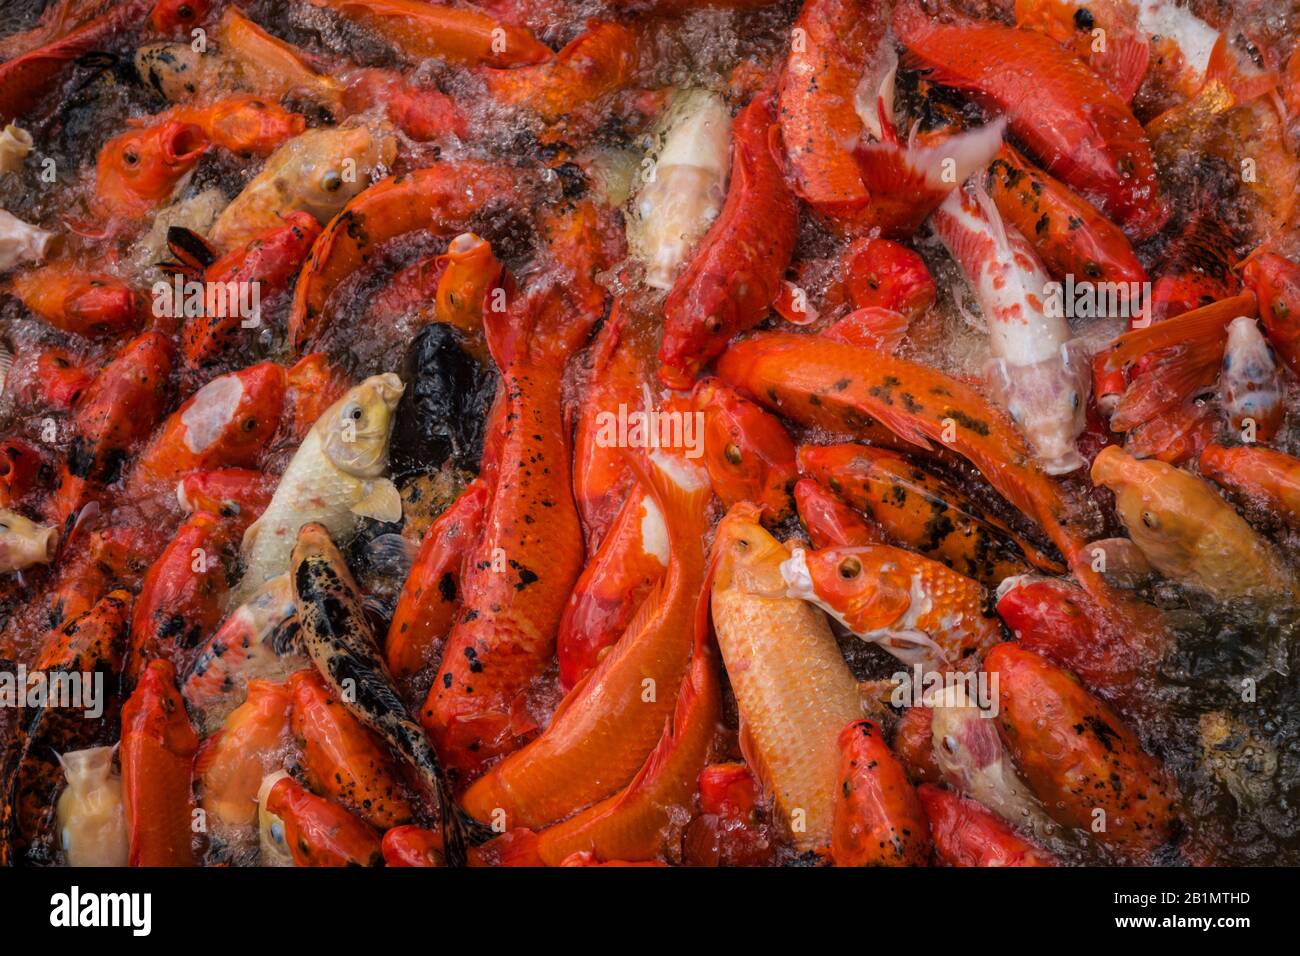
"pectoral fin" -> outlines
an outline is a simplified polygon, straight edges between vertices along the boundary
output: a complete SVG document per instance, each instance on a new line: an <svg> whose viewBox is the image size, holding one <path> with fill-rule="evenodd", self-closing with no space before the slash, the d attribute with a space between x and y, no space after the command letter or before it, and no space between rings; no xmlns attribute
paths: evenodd
<svg viewBox="0 0 1300 956"><path fill-rule="evenodd" d="M368 483L366 495L350 508L355 515L386 522L395 522L402 518L402 506L400 494L394 483L388 479L377 479Z"/></svg>

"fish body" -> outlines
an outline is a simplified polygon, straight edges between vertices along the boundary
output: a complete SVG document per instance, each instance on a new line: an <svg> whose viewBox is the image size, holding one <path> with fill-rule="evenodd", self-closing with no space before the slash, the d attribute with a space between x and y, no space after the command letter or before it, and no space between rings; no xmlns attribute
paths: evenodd
<svg viewBox="0 0 1300 956"><path fill-rule="evenodd" d="M634 778L660 739L689 665L697 605L705 577L704 544L711 493L703 469L682 458L657 451L646 469L646 483L663 515L668 535L668 568L613 647L565 698L546 729L536 738L492 768L465 792L464 806L477 820L490 820L499 809L508 825L538 828L619 792Z"/></svg>
<svg viewBox="0 0 1300 956"><path fill-rule="evenodd" d="M936 562L901 549L879 544L808 552L796 547L779 568L789 597L808 600L829 613L862 640L875 643L904 662L940 668L961 666L971 656L1000 641L999 625L985 612L986 596L979 583Z"/></svg>
<svg viewBox="0 0 1300 956"><path fill-rule="evenodd" d="M1078 281L1144 283L1148 277L1125 234L1094 207L1052 176L1034 166L1012 146L1004 143L990 168L989 192L1003 218L1029 241L1052 276L1063 281L1068 274Z"/></svg>
<svg viewBox="0 0 1300 956"><path fill-rule="evenodd" d="M296 673L289 681L292 695L292 732L301 749L307 782L317 792L330 797L381 831L408 822L414 813L399 783L396 765L383 745L329 690L323 678L313 668Z"/></svg>
<svg viewBox="0 0 1300 956"><path fill-rule="evenodd" d="M683 389L692 385L700 369L722 351L730 337L759 323L780 291L782 277L793 253L797 218L796 203L770 151L768 140L774 117L770 98L756 97L732 122L731 179L722 212L696 247L688 265L678 277L664 304L664 335L659 354L659 377L667 387Z"/></svg>
<svg viewBox="0 0 1300 956"><path fill-rule="evenodd" d="M1084 465L1075 443L1083 429L1091 370L1063 315L1055 315L1045 306L1045 286L1049 280L1036 253L1019 232L1002 221L999 213L981 190L973 194L964 188L953 191L930 218L935 231L961 267L979 299L993 357L987 379L1030 442L1048 474L1065 474Z"/></svg>
<svg viewBox="0 0 1300 956"><path fill-rule="evenodd" d="M342 557L322 525L313 523L302 527L293 550L291 579L302 644L330 691L360 723L379 736L412 767L434 799L439 812L448 861L451 866L464 866L466 850L464 825L454 803L439 759L420 726L410 718L389 674L361 604L359 592Z"/></svg>
<svg viewBox="0 0 1300 956"><path fill-rule="evenodd" d="M1116 510L1132 538L1154 567L1163 575L1219 599L1286 594L1294 578L1269 545L1205 481L1158 460L1136 460L1116 446L1108 446L1093 463L1092 480L1116 493Z"/></svg>
<svg viewBox="0 0 1300 956"><path fill-rule="evenodd" d="M977 802L931 784L922 784L918 789L918 795L925 809L938 860L949 866L974 867L1040 867L1057 865L1055 859L1048 853L1020 835L1007 823Z"/></svg>
<svg viewBox="0 0 1300 956"><path fill-rule="evenodd" d="M155 659L145 667L131 696L122 706L122 734L120 747L124 805L129 837L128 866L197 866L192 844L192 822L195 803L192 786L193 766L200 742L189 721L182 699L175 686L175 671L170 661Z"/></svg>
<svg viewBox="0 0 1300 956"><path fill-rule="evenodd" d="M378 834L360 818L337 804L306 789L281 770L282 776L267 776L258 794L263 834L268 830L279 835L276 844L287 859L267 864L268 850L265 836L262 849L264 865L289 865L301 867L379 866L382 862L382 852Z"/></svg>
<svg viewBox="0 0 1300 956"><path fill-rule="evenodd" d="M1252 505L1292 527L1300 527L1300 459L1271 449L1248 445L1233 447L1211 444L1202 452L1199 462L1200 473L1225 489L1244 498Z"/></svg>
<svg viewBox="0 0 1300 956"><path fill-rule="evenodd" d="M1000 705L998 719L1009 749L1029 785L1049 813L1062 826L1086 831L1123 861L1146 861L1177 837L1177 791L1160 763L1144 751L1137 737L1108 706L1085 690L1074 676L1011 642L994 647L985 660L986 670L999 676ZM1105 828L1096 827L1099 809L1104 814Z"/></svg>
<svg viewBox="0 0 1300 956"><path fill-rule="evenodd" d="M775 802L774 815L800 850L824 851L831 845L841 758L838 737L847 725L861 716L857 685L843 658L823 614L807 602L787 597L780 566L791 554L760 525L755 505L736 505L719 526L713 545L713 576L711 605L714 627L740 715L746 760ZM802 830L793 825L802 817Z"/></svg>
<svg viewBox="0 0 1300 956"><path fill-rule="evenodd" d="M840 783L836 799L831 856L837 866L923 866L928 864L931 851L929 826L924 809L902 766L887 745L881 728L872 720L858 720L846 727L838 737L841 750Z"/></svg>
<svg viewBox="0 0 1300 956"><path fill-rule="evenodd" d="M245 570L235 597L242 601L266 581L286 571L299 528L308 523L321 523L331 536L346 542L356 531L360 514L392 522L401 516L400 498L394 485L384 474L387 468L388 442L393 422L393 414L404 387L393 372L367 378L331 406L312 427L288 465L265 512L246 530L241 547Z"/></svg>
<svg viewBox="0 0 1300 956"><path fill-rule="evenodd" d="M461 494L428 528L398 597L385 643L386 663L395 677L407 677L431 662L433 649L451 628L456 613L462 606L466 564L478 541L488 500L488 488L484 481L476 478Z"/></svg>

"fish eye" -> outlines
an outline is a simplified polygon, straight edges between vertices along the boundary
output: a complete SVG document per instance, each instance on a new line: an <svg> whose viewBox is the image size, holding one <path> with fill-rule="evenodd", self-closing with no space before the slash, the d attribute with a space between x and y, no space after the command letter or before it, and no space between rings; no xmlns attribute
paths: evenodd
<svg viewBox="0 0 1300 956"><path fill-rule="evenodd" d="M1102 275L1102 271L1100 267L1096 262L1089 261L1084 264L1084 273L1090 278L1098 278Z"/></svg>
<svg viewBox="0 0 1300 956"><path fill-rule="evenodd" d="M742 460L742 454L738 444L732 443L727 445L724 451L724 455L727 461L734 465L739 465Z"/></svg>
<svg viewBox="0 0 1300 956"><path fill-rule="evenodd" d="M329 192L334 192L340 189L342 185L342 179L340 175L337 171L331 170L325 173L322 178L321 183L322 188Z"/></svg>
<svg viewBox="0 0 1300 956"><path fill-rule="evenodd" d="M123 154L123 160L127 165L132 166L137 165L139 161L139 156L135 151L127 149Z"/></svg>
<svg viewBox="0 0 1300 956"><path fill-rule="evenodd" d="M345 411L345 416L354 421L360 421L363 416L363 411L359 405L354 405Z"/></svg>
<svg viewBox="0 0 1300 956"><path fill-rule="evenodd" d="M858 576L862 570L861 562L855 557L847 557L840 562L838 569L840 576L846 580L850 580Z"/></svg>
<svg viewBox="0 0 1300 956"><path fill-rule="evenodd" d="M1072 404L1072 408L1077 411L1080 405L1080 396L1078 392L1074 391L1071 396Z"/></svg>
<svg viewBox="0 0 1300 956"><path fill-rule="evenodd" d="M1156 515L1149 511L1143 511L1141 518L1144 525L1149 529L1156 530L1159 528L1159 521Z"/></svg>
<svg viewBox="0 0 1300 956"><path fill-rule="evenodd" d="M243 431L249 432L253 431L257 426L257 419L251 417L243 421L242 425Z"/></svg>
<svg viewBox="0 0 1300 956"><path fill-rule="evenodd" d="M177 12L178 17L183 20L187 20L193 18L193 9L187 4L183 4L178 7Z"/></svg>

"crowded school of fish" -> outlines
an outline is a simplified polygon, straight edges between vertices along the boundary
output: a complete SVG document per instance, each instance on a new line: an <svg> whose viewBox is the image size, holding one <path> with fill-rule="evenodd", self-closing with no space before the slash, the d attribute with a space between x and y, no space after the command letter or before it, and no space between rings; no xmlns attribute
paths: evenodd
<svg viewBox="0 0 1300 956"><path fill-rule="evenodd" d="M35 0L0 40L0 864L91 866L1035 866L1300 862L1300 695L1292 691L1300 550L1300 440L1291 417L1300 369L1300 14L1279 1L1147 0L246 0Z"/></svg>

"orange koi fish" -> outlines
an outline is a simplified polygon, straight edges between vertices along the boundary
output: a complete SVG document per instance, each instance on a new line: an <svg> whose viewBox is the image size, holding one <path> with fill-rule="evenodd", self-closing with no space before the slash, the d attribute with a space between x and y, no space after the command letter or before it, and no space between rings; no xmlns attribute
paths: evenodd
<svg viewBox="0 0 1300 956"><path fill-rule="evenodd" d="M693 406L704 417L704 461L715 493L727 508L740 501L753 501L763 508L765 521L776 525L792 513L791 489L796 479L795 447L779 420L716 379L707 379L699 382L693 392Z"/></svg>
<svg viewBox="0 0 1300 956"><path fill-rule="evenodd" d="M201 809L227 825L249 827L257 825L257 797L261 782L266 775L281 767L290 742L290 712L292 701L289 690L284 684L263 680L249 682L247 699L232 711L216 734L204 740L195 758L194 772Z"/></svg>
<svg viewBox="0 0 1300 956"><path fill-rule="evenodd" d="M981 584L936 562L891 546L877 544L806 552L796 547L780 569L787 596L810 601L827 612L862 640L877 644L906 663L937 667L958 665L1001 640L1000 626L987 608L986 596Z"/></svg>
<svg viewBox="0 0 1300 956"><path fill-rule="evenodd" d="M1250 445L1229 448L1212 444L1205 448L1200 457L1200 473L1225 489L1245 498L1259 509L1293 527L1300 527L1300 460L1277 451Z"/></svg>
<svg viewBox="0 0 1300 956"><path fill-rule="evenodd" d="M841 753L840 785L837 790L831 856L836 866L923 866L928 864L931 852L930 830L925 811L901 764L886 745L882 729L871 720L858 720L843 729L839 737Z"/></svg>
<svg viewBox="0 0 1300 956"><path fill-rule="evenodd" d="M120 751L124 802L129 836L129 866L196 866L192 844L192 819L195 803L192 787L193 765L200 743L187 717L184 704L175 686L175 669L167 660L152 660L140 675L135 691L122 707L122 733Z"/></svg>
<svg viewBox="0 0 1300 956"><path fill-rule="evenodd" d="M1001 643L986 656L985 669L999 676L1000 709L998 715L1004 738L1025 778L1052 817L1063 826L1083 830L1124 860L1133 862L1150 861L1153 854L1173 841L1178 833L1177 790L1157 760L1147 754L1136 736L1108 705L1089 694L1072 675L1013 643ZM1093 827L1097 808L1105 812L1105 829Z"/></svg>
<svg viewBox="0 0 1300 956"><path fill-rule="evenodd" d="M675 704L675 694L688 670L695 617L705 577L704 543L711 492L705 471L686 460L656 453L643 478L664 518L668 534L669 568L612 649L564 699L545 732L494 767L467 790L462 803L474 818L485 821L503 811L508 826L539 828L619 792L635 777L658 742ZM547 557L553 566L557 555L552 544Z"/></svg>
<svg viewBox="0 0 1300 956"><path fill-rule="evenodd" d="M282 849L296 867L379 866L383 859L379 836L369 825L339 805L312 793L282 771L263 780L259 798L262 816L281 825L263 828L282 834Z"/></svg>
<svg viewBox="0 0 1300 956"><path fill-rule="evenodd" d="M306 121L303 115L291 112L257 95L237 94L203 107L179 107L155 119L191 124L199 127L212 145L221 147L240 156L267 157L285 142L306 130Z"/></svg>
<svg viewBox="0 0 1300 956"><path fill-rule="evenodd" d="M125 283L110 275L83 272L71 263L58 262L21 273L12 280L13 291L26 307L55 328L89 337L100 338L128 333L139 326L144 311L142 297Z"/></svg>
<svg viewBox="0 0 1300 956"><path fill-rule="evenodd" d="M799 517L815 548L864 545L881 542L884 532L871 524L833 492L814 479L802 478L795 484L794 495Z"/></svg>
<svg viewBox="0 0 1300 956"><path fill-rule="evenodd" d="M102 215L140 221L171 197L181 179L192 170L210 145L206 135L196 124L169 120L146 129L126 132L110 140L100 151L96 166L96 202Z"/></svg>

